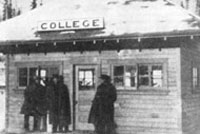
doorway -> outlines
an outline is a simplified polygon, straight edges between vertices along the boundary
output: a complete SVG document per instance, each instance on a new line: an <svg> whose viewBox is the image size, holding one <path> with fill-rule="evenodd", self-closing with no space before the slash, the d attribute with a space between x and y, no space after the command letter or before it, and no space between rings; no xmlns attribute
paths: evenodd
<svg viewBox="0 0 200 134"><path fill-rule="evenodd" d="M78 65L74 66L74 76L75 74L74 80L75 78L74 87L74 109L74 116L73 114L74 119L74 123L73 123L75 131L76 130L94 130L94 128L93 124L89 124L88 121L89 114L92 103L96 90L97 85L98 67L97 65Z"/></svg>

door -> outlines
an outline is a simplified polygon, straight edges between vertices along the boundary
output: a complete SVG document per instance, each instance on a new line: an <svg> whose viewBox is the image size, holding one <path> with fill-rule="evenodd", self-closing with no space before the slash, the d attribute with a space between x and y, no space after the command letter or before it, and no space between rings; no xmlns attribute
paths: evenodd
<svg viewBox="0 0 200 134"><path fill-rule="evenodd" d="M74 123L76 131L77 130L94 130L94 128L93 124L88 124L88 118L93 99L96 91L97 81L97 75L98 77L97 70L97 66L95 65L85 65L83 66L75 66L75 105L75 110L74 114L75 118L75 123Z"/></svg>

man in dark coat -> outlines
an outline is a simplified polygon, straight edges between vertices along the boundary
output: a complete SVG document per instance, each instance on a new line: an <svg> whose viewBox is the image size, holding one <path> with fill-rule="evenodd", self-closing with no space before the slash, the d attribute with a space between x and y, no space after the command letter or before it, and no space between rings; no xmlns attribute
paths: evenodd
<svg viewBox="0 0 200 134"><path fill-rule="evenodd" d="M43 88L41 84L40 86L39 79L40 81L39 77L34 77L34 79L32 80L30 85L28 86L27 87L24 92L24 102L21 109L21 114L24 114L24 127L26 131L30 131L29 128L29 117L32 116L33 116L34 120L34 124L33 129L35 131L39 129L38 122L39 124L38 119L39 119L38 116L37 103L38 105L37 98L39 97L37 97L39 93L38 92L39 90Z"/></svg>
<svg viewBox="0 0 200 134"><path fill-rule="evenodd" d="M47 127L46 129L47 125L46 123L47 109L47 105L46 92L46 88L40 83L41 81L39 78L36 82L37 90L36 88L35 95L35 106L37 114L36 113L36 118L38 123L37 126L37 130L42 131L46 131Z"/></svg>
<svg viewBox="0 0 200 134"><path fill-rule="evenodd" d="M68 126L71 122L70 117L71 117L70 110L70 101L68 89L66 85L65 85L63 81L63 77L62 76L54 75L52 79L52 83L49 86L47 90L48 94L48 101L50 105L49 106L50 118L50 122L53 126L53 132L67 132L68 130Z"/></svg>
<svg viewBox="0 0 200 134"><path fill-rule="evenodd" d="M117 97L116 92L116 88L112 85L110 81L110 77L107 75L101 75L100 80L101 80L101 84L97 87L97 91L94 98L93 103L91 108L89 117L88 122L94 124L95 128L95 130L97 133L98 134L111 134L113 130L115 125L114 118L114 102L116 101Z"/></svg>

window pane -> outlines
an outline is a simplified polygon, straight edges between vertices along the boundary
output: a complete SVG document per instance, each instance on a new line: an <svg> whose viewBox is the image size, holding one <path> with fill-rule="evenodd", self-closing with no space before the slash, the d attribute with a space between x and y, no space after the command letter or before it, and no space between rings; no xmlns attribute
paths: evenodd
<svg viewBox="0 0 200 134"><path fill-rule="evenodd" d="M124 75L129 76L135 76L136 74L136 66L126 66L126 74Z"/></svg>
<svg viewBox="0 0 200 134"><path fill-rule="evenodd" d="M194 67L193 66L192 73L193 76L192 77L193 87L198 87L198 68Z"/></svg>
<svg viewBox="0 0 200 134"><path fill-rule="evenodd" d="M83 79L84 77L84 71L79 71L79 79Z"/></svg>
<svg viewBox="0 0 200 134"><path fill-rule="evenodd" d="M124 86L123 77L114 77L114 85L117 86Z"/></svg>
<svg viewBox="0 0 200 134"><path fill-rule="evenodd" d="M148 75L148 66L146 65L140 65L139 68L139 75Z"/></svg>
<svg viewBox="0 0 200 134"><path fill-rule="evenodd" d="M78 73L79 75L78 80L79 78L79 90L88 90L93 89L95 85L94 80L94 69L80 69Z"/></svg>
<svg viewBox="0 0 200 134"><path fill-rule="evenodd" d="M27 86L27 74L28 76L27 72L28 74L27 68L19 68L19 86Z"/></svg>
<svg viewBox="0 0 200 134"><path fill-rule="evenodd" d="M19 78L19 86L27 86L27 78Z"/></svg>
<svg viewBox="0 0 200 134"><path fill-rule="evenodd" d="M193 78L193 87L198 87L197 78Z"/></svg>
<svg viewBox="0 0 200 134"><path fill-rule="evenodd" d="M152 80L152 86L155 87L162 87L162 74L163 76L162 71L162 66L160 65L153 65L152 68L152 78L151 76Z"/></svg>
<svg viewBox="0 0 200 134"><path fill-rule="evenodd" d="M125 79L124 83L125 81L125 86L128 87L135 87L136 83L135 78L137 70L136 72L136 66L126 66L125 75Z"/></svg>
<svg viewBox="0 0 200 134"><path fill-rule="evenodd" d="M125 77L125 86L128 87L135 87L136 85L135 77Z"/></svg>
<svg viewBox="0 0 200 134"><path fill-rule="evenodd" d="M197 77L198 73L197 72L197 68L193 68L193 77Z"/></svg>
<svg viewBox="0 0 200 134"><path fill-rule="evenodd" d="M27 68L19 68L19 77L27 77Z"/></svg>
<svg viewBox="0 0 200 134"><path fill-rule="evenodd" d="M35 75L39 72L37 72L37 68L29 68L29 83L27 84L32 84L34 81L34 76L37 76Z"/></svg>
<svg viewBox="0 0 200 134"><path fill-rule="evenodd" d="M124 74L124 66L115 66L114 69L114 76L123 76Z"/></svg>
<svg viewBox="0 0 200 134"><path fill-rule="evenodd" d="M139 85L148 86L149 84L149 78L147 77L140 77L139 81Z"/></svg>
<svg viewBox="0 0 200 134"><path fill-rule="evenodd" d="M90 71L85 71L85 77L88 78L93 78L93 73L90 69Z"/></svg>
<svg viewBox="0 0 200 134"><path fill-rule="evenodd" d="M152 86L155 87L162 87L162 79L153 79L152 82Z"/></svg>

